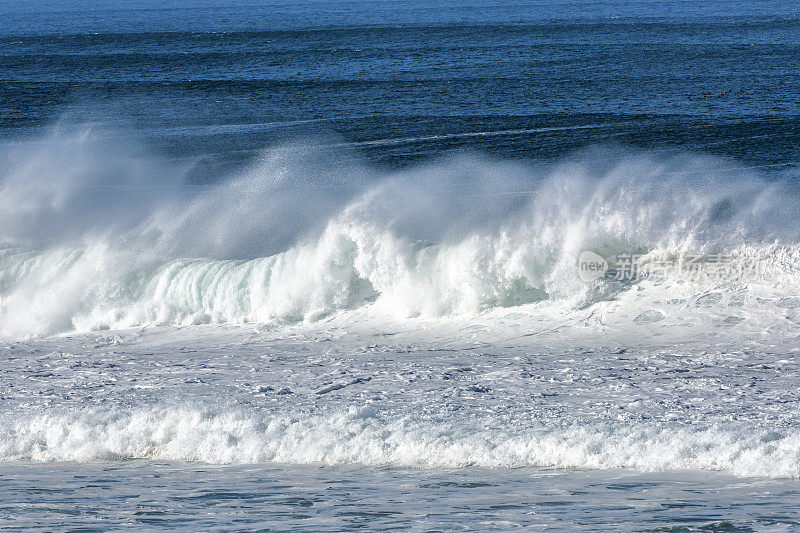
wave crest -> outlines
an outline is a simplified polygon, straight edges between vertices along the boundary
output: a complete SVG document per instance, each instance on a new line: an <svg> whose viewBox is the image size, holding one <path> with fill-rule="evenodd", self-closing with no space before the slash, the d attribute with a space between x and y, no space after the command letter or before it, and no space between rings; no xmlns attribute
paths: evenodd
<svg viewBox="0 0 800 533"><path fill-rule="evenodd" d="M253 413L186 408L120 410L85 409L69 412L49 412L15 417L3 424L0 430L0 461L19 460L48 461L88 461L150 458L209 463L253 463L276 462L302 464L316 463L381 465L432 468L455 468L473 466L497 468L538 467L548 468L631 469L642 471L697 470L721 471L739 476L793 478L799 477L800 433L718 426L699 428L681 424L639 423L627 427L611 424L532 425L512 431L461 424L457 427L419 421L407 416L384 418L368 409L352 409L334 413L263 416Z"/></svg>
<svg viewBox="0 0 800 533"><path fill-rule="evenodd" d="M643 253L724 252L746 253L769 262L785 283L795 288L800 234L797 195L792 189L723 160L691 154L660 154L604 148L583 151L557 162L504 162L467 154L452 155L429 164L395 172L372 170L320 147L281 147L267 150L250 169L211 186L183 185L180 170L94 135L64 138L56 134L44 140L4 147L2 157L8 164L0 179L0 242L9 243L0 253L0 335L15 336L146 324L315 320L335 312L369 305L396 316L438 316L555 300L572 302L576 307L611 298L631 287L602 280L588 286L577 278L574 263L583 249L607 255L628 251Z"/></svg>

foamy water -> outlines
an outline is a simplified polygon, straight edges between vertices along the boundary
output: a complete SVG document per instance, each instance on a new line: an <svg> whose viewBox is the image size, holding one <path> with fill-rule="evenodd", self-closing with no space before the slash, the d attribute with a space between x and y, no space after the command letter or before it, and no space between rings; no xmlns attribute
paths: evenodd
<svg viewBox="0 0 800 533"><path fill-rule="evenodd" d="M501 162L463 154L399 172L380 172L364 166L320 163L336 159L328 149L299 146L268 149L253 167L218 185L189 188L179 186L182 171L134 150L108 146L110 141L90 130L78 138L59 136L6 148L3 158L9 162L0 192L6 249L0 252L0 333L10 338L145 325L213 323L310 323L335 313L370 307L372 312L397 318L459 316L539 302L578 309L631 298L687 302L711 291L736 293L741 309L732 318L759 322L762 307L769 316L771 300L781 309L793 309L798 280L797 192L780 181L728 161L695 154L665 154L607 149L587 150L555 162ZM685 254L717 254L759 265L747 278L731 274L704 279L664 279L641 285L607 277L584 284L576 274L577 259L586 249L605 257L628 253L676 260ZM116 162L109 172L108 150Z"/></svg>
<svg viewBox="0 0 800 533"><path fill-rule="evenodd" d="M217 185L180 187L180 170L138 150L108 147L108 140L91 130L77 139L59 135L7 147L0 191L5 248L0 253L0 330L3 354L0 462L10 465L46 463L240 465L323 465L334 470L356 468L497 470L524 469L535 477L556 469L559 483L570 484L570 472L707 473L744 479L797 479L800 475L797 342L800 237L796 224L797 198L786 177L766 176L731 161L696 154L594 149L549 162L506 162L462 154L397 172L378 171L366 165L332 164L331 149L299 145L268 149L253 167ZM580 256L584 252L610 265L615 254L636 254L639 267L679 263L687 257L725 257L717 271L644 270L635 276L621 276L620 265L581 279ZM759 267L743 271L725 270L738 261ZM108 166L107 149L122 163Z"/></svg>

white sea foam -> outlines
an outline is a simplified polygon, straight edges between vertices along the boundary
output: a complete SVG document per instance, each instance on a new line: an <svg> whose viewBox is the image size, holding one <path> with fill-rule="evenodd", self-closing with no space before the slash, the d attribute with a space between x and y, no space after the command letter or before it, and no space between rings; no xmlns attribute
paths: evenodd
<svg viewBox="0 0 800 533"><path fill-rule="evenodd" d="M707 427L676 423L637 423L633 424L591 423L538 424L535 420L520 427L482 427L466 420L458 424L427 422L408 416L382 416L366 408L321 414L271 415L240 411L218 411L188 408L84 409L73 411L50 411L2 416L0 432L0 460L67 461L119 460L141 458L212 463L260 463L264 462L354 464L444 468L475 466L498 468L531 467L605 469L623 468L644 471L661 471L691 469L720 471L740 476L779 477L800 477L800 431L773 431L732 424Z"/></svg>
<svg viewBox="0 0 800 533"><path fill-rule="evenodd" d="M544 301L569 300L577 307L613 297L631 287L600 280L594 284L583 284L575 274L575 260L584 249L606 256L621 252L727 252L752 256L768 265L770 297L792 296L797 287L799 236L796 193L727 161L697 155L640 153L607 149L585 151L556 163L507 163L469 155L456 156L391 174L337 161L334 154L307 146L269 149L251 169L209 187L186 186L179 170L129 147L113 146L89 132L79 138L58 136L4 148L5 169L0 177L0 241L8 244L0 254L0 336L13 337L148 324L275 322L314 320L335 312L369 306L394 316L441 316ZM699 284L689 292L699 296L710 288Z"/></svg>

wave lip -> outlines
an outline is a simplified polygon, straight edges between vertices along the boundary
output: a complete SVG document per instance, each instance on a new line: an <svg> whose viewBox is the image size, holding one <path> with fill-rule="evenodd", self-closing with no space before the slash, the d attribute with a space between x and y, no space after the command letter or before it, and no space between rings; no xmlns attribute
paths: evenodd
<svg viewBox="0 0 800 533"><path fill-rule="evenodd" d="M218 464L279 462L301 464L314 463L439 468L455 468L473 466L496 468L627 469L642 471L698 470L719 471L745 477L800 478L800 433L791 430L780 432L737 426L713 426L700 429L683 424L641 423L623 427L608 423L537 425L512 429L468 427L471 425L424 422L408 416L384 418L368 409L352 409L331 414L261 415L252 412L216 411L188 407L116 410L88 409L3 416L3 428L0 432L0 461L79 461L120 460L149 458Z"/></svg>
<svg viewBox="0 0 800 533"><path fill-rule="evenodd" d="M0 208L0 258L0 335L9 338L140 325L312 321L338 313L373 305L376 312L404 318L480 313L494 308L553 302L579 308L619 297L632 287L599 279L587 284L579 279L575 261L587 249L603 258L627 251L645 255L740 253L769 261L776 279L753 283L754 293L777 280L780 290L766 297L789 297L797 293L800 235L797 191L725 161L694 154L662 154L611 149L590 149L554 162L499 161L476 155L456 154L416 167L389 173L365 167L316 146L285 146L266 150L251 168L209 187L184 185L180 170L125 146L114 146L89 134L77 138L54 135L43 140L0 149L0 160L8 163L0 175ZM694 296L713 288L710 283L693 284Z"/></svg>

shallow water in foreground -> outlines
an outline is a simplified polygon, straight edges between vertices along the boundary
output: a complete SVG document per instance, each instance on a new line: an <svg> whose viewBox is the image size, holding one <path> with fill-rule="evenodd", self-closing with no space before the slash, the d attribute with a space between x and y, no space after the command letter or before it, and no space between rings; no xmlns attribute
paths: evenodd
<svg viewBox="0 0 800 533"><path fill-rule="evenodd" d="M659 530L785 531L800 527L798 466L800 454L796 382L799 371L791 342L769 345L770 332L720 329L702 350L690 340L696 327L673 328L666 346L657 337L631 340L629 327L616 330L611 319L600 329L589 311L554 330L536 328L549 324L529 306L469 319L400 321L396 323L349 313L318 323L275 328L202 326L130 329L3 343L7 364L0 375L4 395L0 417L0 524L21 530L147 528L156 526L184 530L338 530L345 528L440 530L468 529ZM571 347L563 341L563 329L571 330ZM510 336L509 322L522 331Z"/></svg>
<svg viewBox="0 0 800 533"><path fill-rule="evenodd" d="M524 527L539 530L592 530L603 529L653 531L788 531L800 526L796 503L800 497L800 485L793 480L739 479L719 474L689 472L650 474L625 471L590 472L523 469L430 470L344 466L255 465L213 466L136 460L124 463L0 465L0 488L5 495L0 506L0 524L13 519L13 530L34 531L77 528L83 531L155 527L189 531L221 531L262 529L276 531L336 531L345 528L367 528L380 531L412 528L421 531L454 530L504 530Z"/></svg>

